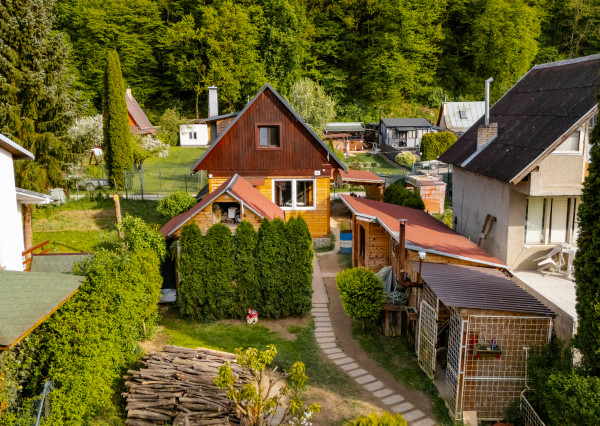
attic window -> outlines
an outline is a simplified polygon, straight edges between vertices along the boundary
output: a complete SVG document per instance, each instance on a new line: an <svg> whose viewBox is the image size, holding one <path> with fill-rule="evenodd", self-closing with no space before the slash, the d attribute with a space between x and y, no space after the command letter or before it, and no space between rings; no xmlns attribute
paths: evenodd
<svg viewBox="0 0 600 426"><path fill-rule="evenodd" d="M263 149L267 149L280 148L280 124L258 124L256 133L257 141L257 148Z"/></svg>
<svg viewBox="0 0 600 426"><path fill-rule="evenodd" d="M467 119L467 114L466 110L459 110L459 115L461 119Z"/></svg>

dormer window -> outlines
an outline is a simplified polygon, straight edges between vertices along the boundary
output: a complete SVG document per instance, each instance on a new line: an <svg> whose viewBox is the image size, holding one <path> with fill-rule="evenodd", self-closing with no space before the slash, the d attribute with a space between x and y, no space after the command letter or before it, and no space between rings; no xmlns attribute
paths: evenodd
<svg viewBox="0 0 600 426"><path fill-rule="evenodd" d="M280 124L257 124L256 136L257 138L257 148L264 149L275 149L281 147L280 142Z"/></svg>
<svg viewBox="0 0 600 426"><path fill-rule="evenodd" d="M466 110L459 110L459 115L461 119L467 119L467 114Z"/></svg>

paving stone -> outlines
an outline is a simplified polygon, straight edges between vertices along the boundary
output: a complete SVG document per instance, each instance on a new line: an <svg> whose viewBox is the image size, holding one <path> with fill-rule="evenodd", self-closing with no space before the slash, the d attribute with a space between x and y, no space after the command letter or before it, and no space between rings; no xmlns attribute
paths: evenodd
<svg viewBox="0 0 600 426"><path fill-rule="evenodd" d="M371 375L366 375L362 376L355 378L355 381L360 384L366 384L366 383L374 381L375 379L376 378Z"/></svg>
<svg viewBox="0 0 600 426"><path fill-rule="evenodd" d="M380 389L384 387L384 384L380 381L375 381L377 382L370 383L364 386L366 390L373 391Z"/></svg>
<svg viewBox="0 0 600 426"><path fill-rule="evenodd" d="M312 304L313 308L327 307L327 304L325 303L314 303Z"/></svg>
<svg viewBox="0 0 600 426"><path fill-rule="evenodd" d="M399 395L395 394L395 395L390 396L382 400L383 403L387 405L391 405L399 402L405 399L403 397Z"/></svg>
<svg viewBox="0 0 600 426"><path fill-rule="evenodd" d="M331 342L335 342L335 337L321 337L316 339L318 343L324 343Z"/></svg>
<svg viewBox="0 0 600 426"><path fill-rule="evenodd" d="M331 327L331 323L329 319L325 320L320 319L316 321L315 322L316 327L323 326L327 327Z"/></svg>
<svg viewBox="0 0 600 426"><path fill-rule="evenodd" d="M404 413L414 408L413 404L409 403L410 402L406 402L392 407L392 411L393 411L396 413Z"/></svg>
<svg viewBox="0 0 600 426"><path fill-rule="evenodd" d="M332 330L327 332L315 332L315 337L319 338L320 337L335 337L335 335Z"/></svg>
<svg viewBox="0 0 600 426"><path fill-rule="evenodd" d="M353 359L349 357L345 357L334 361L334 362L336 365L340 365L350 363L354 361Z"/></svg>
<svg viewBox="0 0 600 426"><path fill-rule="evenodd" d="M378 398L382 398L387 396L394 392L390 389L388 388L384 388L386 389L383 389L373 392L373 395Z"/></svg>
<svg viewBox="0 0 600 426"><path fill-rule="evenodd" d="M339 353L333 353L328 355L328 359L329 358L333 360L338 359L344 357L346 357L346 354L342 352L337 352Z"/></svg>
<svg viewBox="0 0 600 426"><path fill-rule="evenodd" d="M422 411L418 410L414 410L402 415L403 417L407 422L415 420L420 418L424 416L424 414Z"/></svg>
<svg viewBox="0 0 600 426"><path fill-rule="evenodd" d="M311 311L312 312L327 312L328 314L328 309L325 307L313 307Z"/></svg>
<svg viewBox="0 0 600 426"><path fill-rule="evenodd" d="M325 349L334 348L338 346L334 343L318 343L319 347L323 349Z"/></svg>
<svg viewBox="0 0 600 426"><path fill-rule="evenodd" d="M329 318L329 314L326 310L325 312L311 312L311 314L315 317L325 317Z"/></svg>
<svg viewBox="0 0 600 426"><path fill-rule="evenodd" d="M413 423L413 426L432 426L436 424L436 422L430 418L425 418Z"/></svg>
<svg viewBox="0 0 600 426"><path fill-rule="evenodd" d="M315 329L315 333L320 332L333 332L333 328L330 326L316 326Z"/></svg>
<svg viewBox="0 0 600 426"><path fill-rule="evenodd" d="M341 368L346 371L352 370L357 368L359 367L357 363L351 362L353 363L341 365Z"/></svg>
<svg viewBox="0 0 600 426"><path fill-rule="evenodd" d="M338 353L342 353L342 350L340 348L334 347L336 348L324 349L323 352L327 354Z"/></svg>
<svg viewBox="0 0 600 426"><path fill-rule="evenodd" d="M358 369L347 371L346 373L352 377L363 376L361 375L367 374L367 371L363 369L359 368Z"/></svg>

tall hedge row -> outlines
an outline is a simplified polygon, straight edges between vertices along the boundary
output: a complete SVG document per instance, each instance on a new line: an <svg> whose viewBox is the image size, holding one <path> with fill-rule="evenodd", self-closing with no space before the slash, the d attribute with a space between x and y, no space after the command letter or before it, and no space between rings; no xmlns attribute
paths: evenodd
<svg viewBox="0 0 600 426"><path fill-rule="evenodd" d="M456 142L457 138L455 134L451 132L440 132L438 133L427 133L423 135L421 143L421 150L422 154L421 159L422 161L435 160Z"/></svg>
<svg viewBox="0 0 600 426"><path fill-rule="evenodd" d="M249 222L241 222L233 236L225 225L217 224L210 228L204 237L195 223L183 228L179 242L180 248L178 271L182 281L179 286L178 301L181 312L186 317L202 321L208 321L220 318L243 318L249 308L258 310L261 318L280 318L295 315L302 315L310 311L312 292L312 263L313 257L312 240L308 227L302 218L291 219L284 223L278 219L272 221L264 220L257 233Z"/></svg>

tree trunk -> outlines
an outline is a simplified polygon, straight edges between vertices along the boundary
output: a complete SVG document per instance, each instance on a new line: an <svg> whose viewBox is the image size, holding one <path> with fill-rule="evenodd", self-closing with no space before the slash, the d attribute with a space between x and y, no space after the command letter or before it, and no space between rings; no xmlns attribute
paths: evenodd
<svg viewBox="0 0 600 426"><path fill-rule="evenodd" d="M24 245L25 251L33 246L32 219L32 206L29 204L23 204L22 207L22 212L24 220L24 224L23 228L24 232Z"/></svg>

